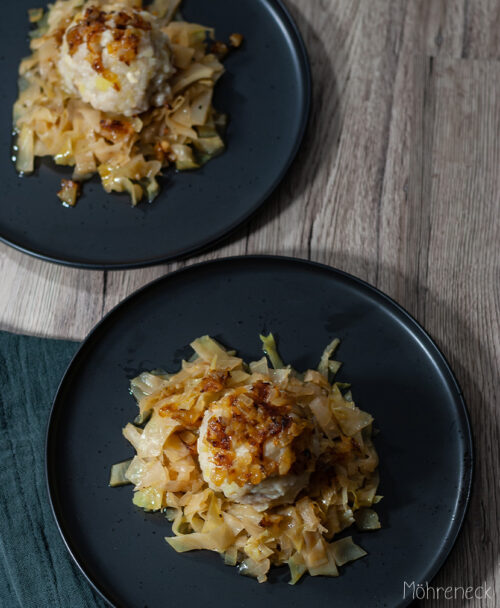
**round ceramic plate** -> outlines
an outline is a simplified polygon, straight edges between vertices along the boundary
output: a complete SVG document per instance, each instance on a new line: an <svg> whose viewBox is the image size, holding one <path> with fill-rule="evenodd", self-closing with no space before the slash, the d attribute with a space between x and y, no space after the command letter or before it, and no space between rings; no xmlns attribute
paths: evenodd
<svg viewBox="0 0 500 608"><path fill-rule="evenodd" d="M61 178L71 176L71 168L56 167L49 158L39 162L35 175L19 178L11 160L12 107L17 95L17 75L20 59L28 54L28 9L33 7L33 0L3 3L0 24L0 70L3 80L0 96L0 179L2 186L2 204L0 208L0 238L12 246L41 258L69 265L92 268L121 268L145 266L185 256L213 244L228 234L249 217L266 199L280 182L298 150L307 123L310 101L310 77L307 56L299 33L280 0L184 0L181 6L183 18L215 27L217 39L226 40L232 32L244 34L244 45L225 60L226 72L217 85L214 106L229 115L230 121L226 136L227 150L199 170L179 173L169 170L161 180L161 193L152 204L143 202L133 209L126 194L105 194L97 178L84 185L84 194L74 208L65 208L56 196Z"/></svg>
<svg viewBox="0 0 500 608"><path fill-rule="evenodd" d="M87 338L68 369L55 399L47 439L47 476L54 514L68 549L92 585L114 606L159 608L189 604L211 608L218 606L297 608L312 605L392 607L409 605L412 595L405 586L431 580L445 560L459 532L467 506L472 474L472 443L467 413L459 388L444 357L424 330L391 299L358 279L328 267L289 258L244 257L196 265L164 277L135 293L112 311ZM208 333L249 361L261 357L259 332L273 331L283 359L299 370L315 367L325 345L335 336L342 340L337 356L344 363L338 379L351 382L355 402L375 417L383 501L377 506L383 529L373 533L349 531L369 555L342 568L339 578L305 577L295 586L288 585L288 567L272 570L269 583L261 584L226 566L217 554L206 552L175 553L162 538L171 534L171 525L161 513L145 513L132 504L132 487L108 488L110 466L133 455L133 450L121 435L121 429L136 416L137 405L128 392L128 381L140 371L161 368L174 372L190 353L189 342Z"/></svg>

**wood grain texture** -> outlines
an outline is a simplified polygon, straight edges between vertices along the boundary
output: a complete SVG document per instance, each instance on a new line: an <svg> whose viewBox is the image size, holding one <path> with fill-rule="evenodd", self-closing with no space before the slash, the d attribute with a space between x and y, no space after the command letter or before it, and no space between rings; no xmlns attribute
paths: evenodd
<svg viewBox="0 0 500 608"><path fill-rule="evenodd" d="M500 358L500 294L499 290L500 228L500 27L500 0L287 0L308 46L314 79L313 109L310 125L300 153L288 175L263 209L220 248L185 262L134 271L105 273L74 270L43 263L0 245L0 328L42 335L82 339L102 315L135 289L171 270L202 259L250 253L274 253L294 255L331 264L369 281L396 299L426 327L448 357L463 389L473 421L477 462L475 486L465 528L451 556L434 583L443 587L488 584L496 594L493 600L425 600L421 605L443 608L453 606L493 607L500 604L500 415L498 397Z"/></svg>

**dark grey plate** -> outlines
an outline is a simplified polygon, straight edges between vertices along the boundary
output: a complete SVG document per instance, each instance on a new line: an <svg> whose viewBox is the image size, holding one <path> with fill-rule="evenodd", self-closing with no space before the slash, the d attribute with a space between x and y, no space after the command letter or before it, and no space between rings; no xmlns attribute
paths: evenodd
<svg viewBox="0 0 500 608"><path fill-rule="evenodd" d="M71 363L55 399L47 439L47 478L54 514L68 549L93 586L114 606L155 607L194 605L208 608L272 606L291 608L309 606L389 607L406 606L412 598L404 595L404 583L430 581L446 558L460 530L468 502L472 472L472 442L467 413L461 392L445 359L426 332L392 300L360 280L328 267L288 258L246 257L199 264L166 276L137 292L114 309L91 333ZM266 585L238 575L237 570L223 565L219 555L207 552L175 553L162 539L172 531L162 514L146 514L132 505L132 487L108 488L109 465L132 455L133 450L121 436L121 428L136 415L136 403L128 394L128 380L141 370L159 368L176 370L194 338L207 333L234 348L247 360L261 356L259 332L274 331L284 360L300 370L316 365L325 344L337 335L342 341L338 356L344 363L340 378L352 382L354 398L360 406L373 414L380 432L375 439L380 458L381 492L385 497L379 507L383 529L374 533L352 533L370 555L342 569L339 579L305 577L296 587L287 586L288 568L275 569Z"/></svg>
<svg viewBox="0 0 500 608"><path fill-rule="evenodd" d="M310 101L310 76L307 56L299 33L280 0L183 0L182 9L185 19L215 26L217 37L225 41L232 32L241 32L245 38L244 45L225 61L227 72L217 86L214 107L229 114L230 122L227 134L227 151L198 171L180 173L168 172L162 180L162 193L153 204L143 203L132 209L127 195L106 195L96 178L84 186L84 195L73 209L63 207L56 196L61 177L71 176L71 169L55 167L49 159L42 161L35 175L19 179L11 161L12 106L17 96L17 72L20 59L28 53L27 33L28 27L27 10L35 5L45 4L45 0L18 0L3 3L0 24L0 71L3 81L0 91L0 181L2 185L2 203L0 207L0 239L23 251L48 260L70 265L92 268L123 268L144 266L191 254L214 243L227 235L250 216L268 197L283 177L300 145L308 117Z"/></svg>

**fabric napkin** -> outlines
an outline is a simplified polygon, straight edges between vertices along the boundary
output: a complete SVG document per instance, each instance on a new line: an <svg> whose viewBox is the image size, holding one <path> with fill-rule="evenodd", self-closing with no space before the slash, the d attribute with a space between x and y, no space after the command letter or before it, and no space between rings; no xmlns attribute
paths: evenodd
<svg viewBox="0 0 500 608"><path fill-rule="evenodd" d="M78 347L76 342L34 338L0 332L0 606L7 608L60 608L87 608L95 606L104 608L107 604L97 596L71 559L58 532L50 507L45 478L45 438L48 419L53 398L66 368Z"/></svg>

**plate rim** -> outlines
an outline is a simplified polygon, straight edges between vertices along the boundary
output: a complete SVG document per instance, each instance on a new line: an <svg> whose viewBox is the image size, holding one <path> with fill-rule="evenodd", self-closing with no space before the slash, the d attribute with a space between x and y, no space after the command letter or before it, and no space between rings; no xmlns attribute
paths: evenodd
<svg viewBox="0 0 500 608"><path fill-rule="evenodd" d="M293 146L290 150L286 163L268 187L245 212L242 216L225 229L219 230L216 234L189 248L179 252L139 261L121 262L92 262L70 259L44 253L38 248L32 249L23 245L16 240L6 237L0 233L0 241L18 251L36 259L67 267L102 271L113 270L123 270L144 268L176 261L184 260L209 249L215 249L219 244L228 239L240 228L248 222L265 204L276 189L286 176L300 149L310 120L312 100L312 75L310 61L304 40L297 24L283 0L259 0L265 5L271 8L273 14L278 17L280 25L284 27L290 41L289 45L297 61L300 76L299 81L299 86L303 110L297 135Z"/></svg>
<svg viewBox="0 0 500 608"><path fill-rule="evenodd" d="M229 264L240 261L275 262L308 266L312 269L326 271L350 282L382 299L388 307L400 313L434 352L429 353L433 361L441 363L448 384L453 390L453 395L460 428L463 432L464 452L468 457L464 459L463 473L460 477L461 489L457 496L455 516L452 521L447 536L426 572L423 580L415 581L416 585L430 583L445 564L462 530L469 509L475 474L475 449L470 414L467 407L461 387L446 357L432 336L405 308L381 290L364 280L333 266L299 257L276 255L256 254L223 257L196 263L164 274L136 290L118 303L95 325L84 339L65 370L54 396L46 428L44 458L45 456L45 485L49 500L51 512L62 540L71 558L92 588L111 608L118 608L119 604L112 601L98 585L77 558L77 551L71 540L66 538L59 520L52 488L56 482L51 472L52 464L50 454L52 443L53 425L61 395L66 388L73 367L78 365L86 350L94 343L102 329L118 311L129 304L134 298L138 298L161 282L172 280L178 275L205 267ZM391 608L404 608L410 605L413 599L409 596Z"/></svg>

